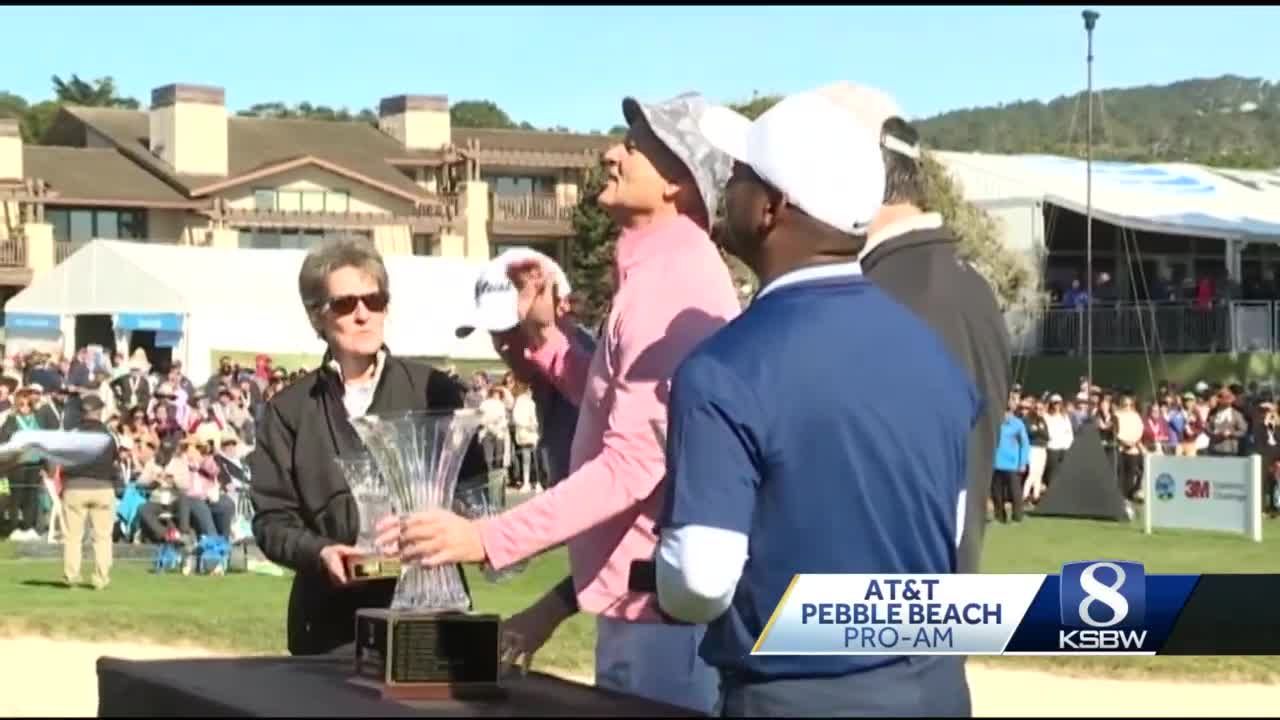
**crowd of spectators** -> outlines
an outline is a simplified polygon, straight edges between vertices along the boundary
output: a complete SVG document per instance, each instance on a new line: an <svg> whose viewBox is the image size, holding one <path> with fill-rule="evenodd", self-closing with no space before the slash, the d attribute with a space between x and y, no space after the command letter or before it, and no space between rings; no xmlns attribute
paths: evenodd
<svg viewBox="0 0 1280 720"><path fill-rule="evenodd" d="M217 373L199 385L187 376L180 361L154 366L141 349L128 358L88 345L68 359L54 353L34 352L6 357L0 377L0 444L22 429L70 430L78 425L82 399L92 393L104 402L103 416L119 447L117 489L118 538L144 542L197 542L206 535L233 537L247 533L249 467L246 458L254 448L256 429L267 401L306 371L273 367L270 356L258 355L253 368L242 367L229 357L221 357ZM549 485L547 450L541 440L533 392L509 372L495 380L482 370L471 377L465 404L479 411L484 421L480 437L491 472L504 472L509 489L537 493ZM59 469L34 458L0 482L0 535L15 541L36 541L48 537L59 486Z"/></svg>
<svg viewBox="0 0 1280 720"><path fill-rule="evenodd" d="M537 408L530 386L517 380L509 370L495 383L485 371L477 371L472 377L465 399L466 407L479 410L482 421L480 439L491 472L500 471L507 473L507 487L524 492L539 492L547 486L549 477L547 450L540 437Z"/></svg>
<svg viewBox="0 0 1280 720"><path fill-rule="evenodd" d="M1046 288L1051 306L1081 309L1090 305L1103 306L1134 300L1142 302L1186 304L1202 308L1207 308L1225 301L1236 300L1280 300L1280 291L1273 280L1253 275L1241 284L1225 273L1204 273L1194 277L1188 275L1177 280L1158 275L1148 278L1134 278L1134 286L1127 295L1120 290L1109 272L1098 272L1095 277L1091 288L1087 288L1082 278L1077 276L1066 282L1049 282Z"/></svg>
<svg viewBox="0 0 1280 720"><path fill-rule="evenodd" d="M1080 429L1089 422L1097 428L1105 454L1115 472L1118 489L1130 502L1142 502L1143 455L1153 454L1230 457L1260 455L1264 512L1274 517L1280 510L1280 423L1275 392L1252 381L1247 386L1200 381L1186 388L1164 380L1146 398L1131 389L1099 387L1082 378L1078 391L1067 400L1060 393L1030 393L1015 385L1011 394L994 465L991 510L995 520L1021 519L1023 504L1035 505L1055 478Z"/></svg>
<svg viewBox="0 0 1280 720"><path fill-rule="evenodd" d="M0 380L0 443L9 441L19 429L68 430L78 427L83 399L94 394L104 405L103 417L116 442L117 538L142 541L197 543L204 535L247 536L247 485L251 479L245 458L252 449L265 402L304 372L273 367L269 356L257 356L254 368L242 368L229 357L222 357L216 374L198 385L185 374L180 361L154 366L140 348L127 361L122 354L109 355L98 347L86 346L67 359L55 354L35 352L7 357ZM33 541L54 536L49 531L60 489L60 469L34 456L0 483L0 530L14 541Z"/></svg>

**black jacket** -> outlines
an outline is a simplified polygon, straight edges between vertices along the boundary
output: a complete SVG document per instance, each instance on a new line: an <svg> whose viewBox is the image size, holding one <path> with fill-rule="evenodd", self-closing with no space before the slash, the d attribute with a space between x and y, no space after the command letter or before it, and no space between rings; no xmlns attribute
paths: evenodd
<svg viewBox="0 0 1280 720"><path fill-rule="evenodd" d="M110 439L109 446L98 456L92 460L76 466L67 466L63 468L63 488L103 488L114 487L120 484L122 479L116 463L118 452L116 443L108 428L99 420L86 418L81 420L76 430L85 433L97 433L105 435Z"/></svg>
<svg viewBox="0 0 1280 720"><path fill-rule="evenodd" d="M147 409L151 398L150 380L145 376L135 376L131 374L117 378L111 382L111 388L115 394L118 406L123 413L135 407Z"/></svg>
<svg viewBox="0 0 1280 720"><path fill-rule="evenodd" d="M863 273L887 293L921 317L939 335L955 358L969 373L985 405L983 418L971 431L968 462L968 490L964 532L957 558L957 573L978 572L995 447L1007 401L1011 370L1011 344L1004 318L990 285L974 268L957 255L957 239L945 228L910 232L887 240L873 249L862 259Z"/></svg>
<svg viewBox="0 0 1280 720"><path fill-rule="evenodd" d="M57 430L68 430L74 426L69 424L68 419L66 405L58 406L51 399L48 403L43 403L34 411L42 429Z"/></svg>
<svg viewBox="0 0 1280 720"><path fill-rule="evenodd" d="M1252 426L1252 452L1262 456L1264 466L1269 464L1280 456L1280 426L1268 429L1265 422L1266 414L1265 410L1260 410L1255 414Z"/></svg>
<svg viewBox="0 0 1280 720"><path fill-rule="evenodd" d="M1032 412L1022 417L1027 429L1031 447L1047 448L1049 439L1049 435L1047 423L1044 417L1034 412Z"/></svg>
<svg viewBox="0 0 1280 720"><path fill-rule="evenodd" d="M266 406L255 449L248 458L251 477L251 496L255 511L252 525L256 543L269 560L296 571L289 603L287 629L289 651L295 655L325 654L354 641L354 612L361 607L389 607L396 581L371 581L344 588L334 588L320 558L320 550L333 543L354 544L359 528L359 514L348 486L333 460L341 454L360 451L364 446L347 419L339 376L327 367L328 356L323 364L275 396ZM388 356L368 413L372 414L402 411L461 409L464 388L444 374L425 365ZM488 474L482 451L474 443L464 461L459 481Z"/></svg>

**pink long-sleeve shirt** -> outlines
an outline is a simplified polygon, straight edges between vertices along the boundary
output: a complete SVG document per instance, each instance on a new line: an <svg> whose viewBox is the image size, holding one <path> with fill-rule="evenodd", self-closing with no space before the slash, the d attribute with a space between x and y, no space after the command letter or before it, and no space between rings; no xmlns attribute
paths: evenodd
<svg viewBox="0 0 1280 720"><path fill-rule="evenodd" d="M585 612L636 622L661 622L655 594L629 592L628 581L632 560L653 560L657 537L653 527L666 499L660 487L665 474L665 452L653 429L653 420L665 427L669 382L680 362L701 342L741 312L729 271L704 230L683 215L622 233L616 245L615 264L618 281L612 308L594 354L587 354L560 336L528 355L580 409L571 452L570 475L554 487L497 517L480 522L480 532L489 562L498 570L566 542L579 606Z"/></svg>

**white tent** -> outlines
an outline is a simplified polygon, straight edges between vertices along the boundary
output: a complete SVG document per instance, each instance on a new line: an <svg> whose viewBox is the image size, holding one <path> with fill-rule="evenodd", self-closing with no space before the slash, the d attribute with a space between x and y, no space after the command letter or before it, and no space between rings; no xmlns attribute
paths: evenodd
<svg viewBox="0 0 1280 720"><path fill-rule="evenodd" d="M208 377L212 351L321 354L323 347L307 321L298 297L297 280L304 250L231 249L95 240L40 277L5 304L6 316L36 320L29 325L36 328L40 317L59 316L65 320L77 315L111 315L117 329L155 328L180 335L174 355L184 360L190 378ZM485 333L458 340L453 330L467 315L476 278L483 262L439 257L386 256L393 301L387 329L387 344L397 355L448 357L463 359L497 359Z"/></svg>
<svg viewBox="0 0 1280 720"><path fill-rule="evenodd" d="M1241 274L1241 250L1249 243L1280 244L1280 173L1213 169L1189 164L1147 164L1097 161L1092 164L1092 211L1095 218L1121 228L1162 234L1224 239L1224 263L1233 277ZM994 155L979 153L937 152L936 156L967 200L986 210L1001 226L1003 245L1034 260L1043 260L1047 249L1044 205L1050 204L1084 215L1089 208L1088 173L1084 160L1042 155ZM1034 324L1025 317L1009 318L1016 346L1028 351L1035 337Z"/></svg>
<svg viewBox="0 0 1280 720"><path fill-rule="evenodd" d="M1095 161L1092 168L1092 206L1094 217L1118 226L1136 230L1257 242L1280 243L1280 208L1275 201L1280 184L1241 181L1247 175L1268 175L1273 182L1280 183L1280 175L1237 171L1221 171L1190 164L1148 164ZM1048 202L1082 214L1087 210L1086 162L1078 159L1039 155L991 155L979 153L938 152L938 157L952 177L961 183L965 197L983 207L1006 208Z"/></svg>

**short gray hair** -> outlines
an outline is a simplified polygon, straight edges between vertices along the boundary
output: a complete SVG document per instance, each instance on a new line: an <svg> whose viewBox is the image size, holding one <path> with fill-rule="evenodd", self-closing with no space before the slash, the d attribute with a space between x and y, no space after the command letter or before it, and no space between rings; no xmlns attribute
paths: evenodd
<svg viewBox="0 0 1280 720"><path fill-rule="evenodd" d="M380 291L389 293L389 277L385 263L374 245L367 239L351 236L344 236L325 240L313 246L304 259L299 273L298 284L301 299L313 328L321 338L325 339L321 330L320 314L329 299L327 281L330 274L345 267L353 267L366 273L374 279Z"/></svg>

